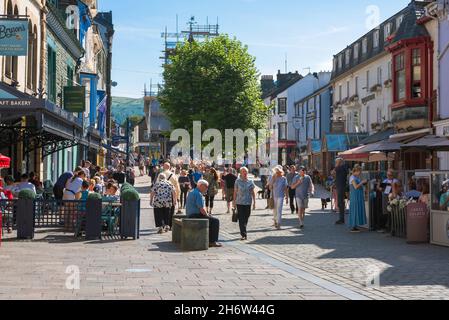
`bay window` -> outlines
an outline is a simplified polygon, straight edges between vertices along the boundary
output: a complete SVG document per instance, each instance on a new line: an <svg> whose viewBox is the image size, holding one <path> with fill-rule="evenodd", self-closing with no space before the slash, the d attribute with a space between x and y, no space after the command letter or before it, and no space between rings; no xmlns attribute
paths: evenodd
<svg viewBox="0 0 449 320"><path fill-rule="evenodd" d="M396 84L395 97L395 101L399 101L405 99L406 97L406 82L405 61L405 57L404 53L400 53L394 57L395 82Z"/></svg>
<svg viewBox="0 0 449 320"><path fill-rule="evenodd" d="M422 97L421 78L421 50L418 48L412 50L412 97L413 99Z"/></svg>

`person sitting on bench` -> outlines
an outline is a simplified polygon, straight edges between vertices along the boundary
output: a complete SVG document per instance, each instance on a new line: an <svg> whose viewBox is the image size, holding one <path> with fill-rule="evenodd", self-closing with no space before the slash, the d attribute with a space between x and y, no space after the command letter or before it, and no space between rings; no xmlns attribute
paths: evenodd
<svg viewBox="0 0 449 320"><path fill-rule="evenodd" d="M197 183L197 187L191 192L188 195L186 203L186 212L187 218L196 219L209 219L209 237L210 247L223 247L218 241L220 221L207 213L205 206L204 194L207 192L209 185L207 181L203 180L199 180Z"/></svg>

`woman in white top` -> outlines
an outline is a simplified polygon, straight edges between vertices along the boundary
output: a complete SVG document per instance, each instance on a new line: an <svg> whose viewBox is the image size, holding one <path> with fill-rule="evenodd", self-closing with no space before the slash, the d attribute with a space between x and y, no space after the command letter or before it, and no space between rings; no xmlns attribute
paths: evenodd
<svg viewBox="0 0 449 320"><path fill-rule="evenodd" d="M80 172L67 182L65 188L63 196L63 200L74 200L79 199L82 185L83 182L86 177L86 173L84 171L80 171Z"/></svg>

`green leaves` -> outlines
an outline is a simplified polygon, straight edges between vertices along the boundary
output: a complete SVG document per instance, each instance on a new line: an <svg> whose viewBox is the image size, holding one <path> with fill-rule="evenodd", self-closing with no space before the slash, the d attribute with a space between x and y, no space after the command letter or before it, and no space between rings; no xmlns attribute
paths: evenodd
<svg viewBox="0 0 449 320"><path fill-rule="evenodd" d="M176 53L172 58L172 64L165 67L164 75L165 81L165 87L159 98L163 109L175 129L185 129L191 132L193 121L201 121L203 129L217 129L224 134L225 129L255 129L264 128L268 114L268 110L261 99L261 93L258 78L258 71L255 65L255 58L248 53L247 47L240 42L223 35L201 43L195 42L183 44L176 49Z"/></svg>

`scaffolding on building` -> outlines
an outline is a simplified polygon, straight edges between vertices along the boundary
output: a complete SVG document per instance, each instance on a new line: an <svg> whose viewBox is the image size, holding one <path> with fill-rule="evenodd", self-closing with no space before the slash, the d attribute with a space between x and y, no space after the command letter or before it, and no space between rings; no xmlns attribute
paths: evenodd
<svg viewBox="0 0 449 320"><path fill-rule="evenodd" d="M177 29L175 33L168 32L167 26L165 29L165 32L161 33L161 36L164 40L164 50L162 51L163 55L159 58L165 62L163 66L167 65L171 63L170 58L172 56L175 54L176 47L183 44L187 41L191 42L194 41L203 41L215 37L219 36L219 30L218 17L216 24L209 24L208 18L205 25L200 25L195 21L195 17L193 15L187 24L189 28L186 30L179 32L178 23L178 16L176 20Z"/></svg>

